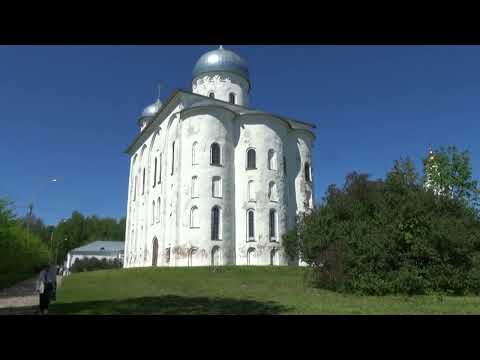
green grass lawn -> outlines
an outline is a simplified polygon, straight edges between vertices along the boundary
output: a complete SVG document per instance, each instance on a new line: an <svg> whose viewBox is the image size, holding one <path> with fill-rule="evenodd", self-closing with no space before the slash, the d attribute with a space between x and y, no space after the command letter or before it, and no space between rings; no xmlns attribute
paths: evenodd
<svg viewBox="0 0 480 360"><path fill-rule="evenodd" d="M304 269L288 267L222 267L214 269L208 268L157 268L113 270L74 274L66 278L51 309L51 314L164 314L173 315L218 314L480 314L480 297L446 297L428 296L410 297L402 296L368 297L344 295L329 291L310 288L304 285Z"/></svg>

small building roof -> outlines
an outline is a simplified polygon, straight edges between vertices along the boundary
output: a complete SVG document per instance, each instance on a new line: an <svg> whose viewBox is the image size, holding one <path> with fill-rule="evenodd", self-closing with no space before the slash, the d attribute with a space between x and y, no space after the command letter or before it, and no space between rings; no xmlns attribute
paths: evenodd
<svg viewBox="0 0 480 360"><path fill-rule="evenodd" d="M104 254L106 255L114 253L123 253L124 249L125 243L121 241L96 241L74 249L69 252L72 254L86 254L84 255L91 254L89 255L98 254Z"/></svg>

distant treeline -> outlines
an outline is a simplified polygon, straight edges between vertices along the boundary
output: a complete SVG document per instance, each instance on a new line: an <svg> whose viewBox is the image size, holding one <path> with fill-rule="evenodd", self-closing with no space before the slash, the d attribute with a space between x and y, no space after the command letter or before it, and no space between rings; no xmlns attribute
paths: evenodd
<svg viewBox="0 0 480 360"><path fill-rule="evenodd" d="M75 210L70 217L61 221L57 226L45 226L41 220L37 218L28 217L23 219L24 225L30 228L33 233L39 236L44 243L50 248L52 248L53 259L58 264L62 264L68 252L73 249L94 241L100 240L109 241L124 241L126 218L118 220L114 218L100 218L96 215L90 216L85 216Z"/></svg>
<svg viewBox="0 0 480 360"><path fill-rule="evenodd" d="M95 215L86 217L75 210L70 217L57 225L54 234L54 242L58 247L57 262L61 264L69 251L73 249L94 241L100 240L107 241L124 241L125 237L126 223L126 219L122 218L118 220L114 218L100 218Z"/></svg>

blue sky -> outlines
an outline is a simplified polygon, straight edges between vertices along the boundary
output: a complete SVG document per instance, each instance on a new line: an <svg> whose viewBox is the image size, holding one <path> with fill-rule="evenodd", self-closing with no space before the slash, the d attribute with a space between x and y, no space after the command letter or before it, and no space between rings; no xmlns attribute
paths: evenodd
<svg viewBox="0 0 480 360"><path fill-rule="evenodd" d="M156 100L158 82L165 86L161 98L166 99L174 88L190 90L191 73L196 60L206 51L214 49L216 45L179 46L0 46L0 151L0 196L7 196L16 203L19 215L25 214L27 205L37 192L34 212L49 224L55 223L77 210L88 215L120 217L126 214L129 160L123 152L137 133L136 121L143 108ZM421 160L431 143L435 147L452 144L471 153L474 177L479 180L480 176L480 46L225 46L245 58L249 64L252 86L251 107L314 123L318 126L314 157L315 194L318 201L330 183L343 184L345 175L353 170L370 173L373 178L383 177L396 158L411 156L421 171ZM58 178L58 183L47 183L50 178Z"/></svg>

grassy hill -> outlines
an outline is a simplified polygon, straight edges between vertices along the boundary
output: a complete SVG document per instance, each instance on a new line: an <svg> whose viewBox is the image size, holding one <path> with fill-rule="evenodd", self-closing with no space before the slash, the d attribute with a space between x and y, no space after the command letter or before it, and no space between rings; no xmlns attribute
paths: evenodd
<svg viewBox="0 0 480 360"><path fill-rule="evenodd" d="M411 297L396 296L376 297L364 297L340 294L328 291L310 288L304 285L304 269L287 267L222 267L218 268L154 268L102 271L74 274L66 278L51 309L51 314L157 314L178 315L215 314L480 314L480 297L441 297L433 296Z"/></svg>

